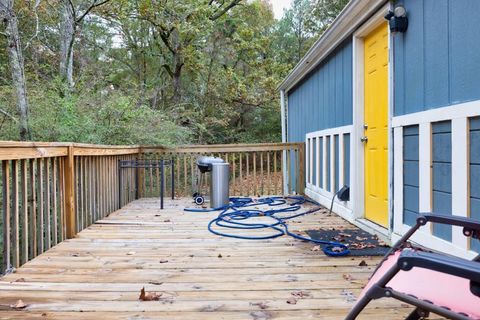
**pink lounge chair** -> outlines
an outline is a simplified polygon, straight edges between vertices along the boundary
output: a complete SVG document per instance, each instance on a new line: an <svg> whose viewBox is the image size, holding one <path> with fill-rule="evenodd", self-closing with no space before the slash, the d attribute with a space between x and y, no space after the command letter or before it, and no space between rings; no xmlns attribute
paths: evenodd
<svg viewBox="0 0 480 320"><path fill-rule="evenodd" d="M447 318L463 320L480 319L480 256L471 261L444 254L436 253L412 246L408 240L419 228L429 222L445 224L463 227L463 234L468 237L480 239L480 221L453 216L434 214L424 214L419 216L416 223L390 250L374 272L355 305L345 319L352 320L356 318L371 300L387 297L396 299L414 306L415 310L407 316L405 320L415 320L427 317L431 312Z"/></svg>

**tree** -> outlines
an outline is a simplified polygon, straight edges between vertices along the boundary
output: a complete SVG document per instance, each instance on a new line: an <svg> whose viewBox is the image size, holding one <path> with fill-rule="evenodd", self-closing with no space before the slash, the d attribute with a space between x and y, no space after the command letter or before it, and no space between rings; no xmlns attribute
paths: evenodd
<svg viewBox="0 0 480 320"><path fill-rule="evenodd" d="M18 22L16 14L14 10L14 0L0 0L0 17L4 26L5 31L1 34L7 38L7 47L11 76L16 95L17 103L17 109L19 117L18 123L20 139L24 141L29 139L28 114L29 110L27 95L23 51L21 43L20 34L18 28Z"/></svg>
<svg viewBox="0 0 480 320"><path fill-rule="evenodd" d="M61 9L60 50L60 77L67 85L69 90L72 90L74 86L73 71L74 47L76 34L79 26L90 13L94 9L103 5L111 0L94 0L85 7L83 3L77 6L73 2L72 0L61 0Z"/></svg>
<svg viewBox="0 0 480 320"><path fill-rule="evenodd" d="M0 39L0 139L18 139L20 118L28 120L26 127L33 140L125 144L131 143L156 144L266 142L280 141L280 120L276 87L330 23L343 4L342 0L295 0L293 8L279 21L275 20L268 0L116 0L107 3L103 0L58 0L50 1L29 0L16 3L12 11L2 11L2 25L6 26ZM17 36L10 36L12 28L16 22ZM23 49L16 41L24 38ZM28 83L28 101L25 84ZM0 0L2 4L13 0ZM6 13L17 12L13 17ZM322 6L328 6L325 12Z"/></svg>
<svg viewBox="0 0 480 320"><path fill-rule="evenodd" d="M182 72L185 65L185 52L190 51L198 45L198 41L204 32L210 28L213 22L219 19L226 14L233 8L244 0L234 0L227 2L223 0L219 1L211 0L207 3L199 0L195 0L187 4L183 2L155 1L147 1L139 3L137 7L133 9L136 18L149 22L153 28L152 30L154 39L162 42L165 48L162 66L171 79L173 91L172 94L172 101L174 106L178 106L182 101Z"/></svg>
<svg viewBox="0 0 480 320"><path fill-rule="evenodd" d="M312 18L309 24L313 32L320 34L324 32L343 9L347 4L350 0L314 0L313 5Z"/></svg>

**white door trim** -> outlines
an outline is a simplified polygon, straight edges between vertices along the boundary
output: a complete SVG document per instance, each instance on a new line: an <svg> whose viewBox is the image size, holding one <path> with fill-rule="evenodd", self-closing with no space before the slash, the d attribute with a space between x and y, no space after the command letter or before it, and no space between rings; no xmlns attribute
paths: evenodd
<svg viewBox="0 0 480 320"><path fill-rule="evenodd" d="M351 161L352 171L352 181L357 187L353 189L352 200L354 210L354 218L359 219L364 218L365 214L364 193L365 189L364 164L364 146L360 139L363 135L364 115L364 37L385 21L384 17L387 11L391 9L392 5L388 2L370 19L353 34L353 121L353 125L351 141L351 154L354 161ZM389 167L388 179L389 183L389 226L388 230L378 225L378 232L389 235L392 229L393 187L393 136L391 132L392 125L391 120L393 112L393 78L392 80L393 72L392 66L393 58L393 52L391 42L391 35L389 30L389 64L388 77L389 81L388 90L388 137L389 153L388 157Z"/></svg>

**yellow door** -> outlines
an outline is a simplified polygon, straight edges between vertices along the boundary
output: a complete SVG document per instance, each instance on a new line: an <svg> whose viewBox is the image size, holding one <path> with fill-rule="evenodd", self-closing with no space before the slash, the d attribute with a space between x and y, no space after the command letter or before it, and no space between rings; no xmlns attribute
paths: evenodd
<svg viewBox="0 0 480 320"><path fill-rule="evenodd" d="M388 227L388 30L386 22L370 33L364 40L364 64L365 68L364 77L364 113L365 129L364 134L367 139L364 143L365 169L365 217L370 220L380 225Z"/></svg>

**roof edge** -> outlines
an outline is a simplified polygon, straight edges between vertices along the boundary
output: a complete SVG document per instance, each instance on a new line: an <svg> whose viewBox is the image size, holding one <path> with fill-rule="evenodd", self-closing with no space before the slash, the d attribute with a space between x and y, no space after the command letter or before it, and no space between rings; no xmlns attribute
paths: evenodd
<svg viewBox="0 0 480 320"><path fill-rule="evenodd" d="M323 34L312 46L288 75L280 84L277 88L277 90L289 91L322 61L326 57L336 48L385 3L389 0L351 0L345 7L329 27Z"/></svg>

